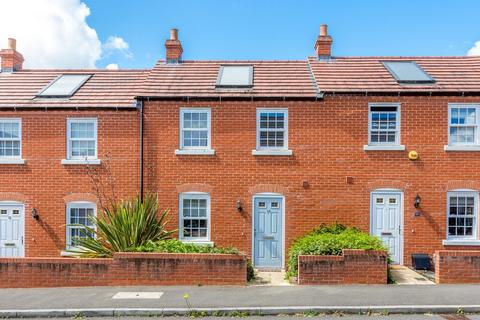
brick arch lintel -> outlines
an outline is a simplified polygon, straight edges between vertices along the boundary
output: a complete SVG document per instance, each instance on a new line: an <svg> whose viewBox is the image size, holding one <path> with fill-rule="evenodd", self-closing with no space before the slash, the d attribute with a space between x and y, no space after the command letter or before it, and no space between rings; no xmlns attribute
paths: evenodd
<svg viewBox="0 0 480 320"><path fill-rule="evenodd" d="M0 192L0 201L12 201L24 203L28 202L28 200L29 200L27 196L21 193L15 192Z"/></svg>
<svg viewBox="0 0 480 320"><path fill-rule="evenodd" d="M369 190L372 191L379 189L395 189L399 190L404 191L408 188L408 184L400 180L380 179L376 180L370 181L367 184Z"/></svg>
<svg viewBox="0 0 480 320"><path fill-rule="evenodd" d="M184 184L178 185L176 187L178 193L192 192L196 192L211 193L213 189L211 185L203 183L188 183Z"/></svg>
<svg viewBox="0 0 480 320"><path fill-rule="evenodd" d="M445 191L446 192L457 189L469 189L473 190L480 191L480 181L474 180L451 180L446 183L444 192Z"/></svg>
<svg viewBox="0 0 480 320"><path fill-rule="evenodd" d="M98 197L95 195L91 193L69 193L63 197L64 202L67 203L79 201L85 201L89 202L98 203Z"/></svg>
<svg viewBox="0 0 480 320"><path fill-rule="evenodd" d="M250 187L248 191L252 195L258 194L261 193L275 193L283 195L286 195L287 191L287 190L284 186L276 184L257 184L257 185Z"/></svg>

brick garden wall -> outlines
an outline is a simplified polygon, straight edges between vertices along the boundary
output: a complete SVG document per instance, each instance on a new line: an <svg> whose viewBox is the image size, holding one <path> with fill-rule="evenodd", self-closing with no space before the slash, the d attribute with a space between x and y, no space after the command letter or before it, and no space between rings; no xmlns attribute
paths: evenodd
<svg viewBox="0 0 480 320"><path fill-rule="evenodd" d="M387 254L382 251L370 251L345 249L341 256L303 255L298 257L298 283L302 285L314 285L361 284L387 284Z"/></svg>
<svg viewBox="0 0 480 320"><path fill-rule="evenodd" d="M119 253L114 255L113 259L42 258L0 258L0 288L54 287L147 285L246 285L246 257L242 255L214 254L182 254L148 253Z"/></svg>
<svg viewBox="0 0 480 320"><path fill-rule="evenodd" d="M480 251L448 250L440 250L435 252L434 260L435 266L435 281L440 284L457 283L480 283Z"/></svg>

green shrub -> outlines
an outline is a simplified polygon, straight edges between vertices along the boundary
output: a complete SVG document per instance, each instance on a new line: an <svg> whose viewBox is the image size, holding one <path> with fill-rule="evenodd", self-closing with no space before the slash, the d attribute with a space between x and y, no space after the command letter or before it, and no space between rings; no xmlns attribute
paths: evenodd
<svg viewBox="0 0 480 320"><path fill-rule="evenodd" d="M379 238L370 235L355 228L346 227L339 224L334 224L329 226L322 225L306 235L295 240L290 249L288 255L288 268L287 277L297 276L298 255L341 255L343 249L387 250Z"/></svg>
<svg viewBox="0 0 480 320"><path fill-rule="evenodd" d="M230 247L223 248L221 247L216 247L208 245L203 245L191 243L186 243L181 241L177 239L166 239L168 240L155 241L150 241L144 245L135 248L134 251L139 252L152 252L175 253L203 253L226 254L239 254L238 248Z"/></svg>
<svg viewBox="0 0 480 320"><path fill-rule="evenodd" d="M255 272L252 261L249 258L247 261L247 282L253 281L255 278Z"/></svg>
<svg viewBox="0 0 480 320"><path fill-rule="evenodd" d="M133 200L123 201L114 205L112 209L105 209L100 213L99 217L90 217L91 222L94 227L79 225L83 228L81 232L82 237L77 237L73 240L77 248L71 252L81 257L111 257L114 252L125 252L134 251L136 248L144 245L151 241L158 241L164 239L170 238L174 231L167 231L166 229L168 210L164 210L158 217L158 200L156 196L148 194L142 202L138 197Z"/></svg>

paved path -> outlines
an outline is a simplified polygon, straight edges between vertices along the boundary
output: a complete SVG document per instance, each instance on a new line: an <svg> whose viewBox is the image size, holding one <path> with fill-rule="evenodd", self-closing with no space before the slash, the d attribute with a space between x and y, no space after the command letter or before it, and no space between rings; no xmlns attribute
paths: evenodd
<svg viewBox="0 0 480 320"><path fill-rule="evenodd" d="M98 287L76 288L24 289L0 289L0 315L13 317L34 315L39 316L70 316L79 313L87 315L101 315L106 316L128 314L185 314L192 310L204 310L212 314L216 309L226 313L238 310L254 314L302 313L311 310L321 312L336 311L356 313L370 311L395 313L456 312L460 309L469 312L480 312L480 285L446 285L428 286L370 285L368 286L294 286L202 287ZM150 295L151 299L112 299L118 292L160 292L162 295ZM184 298L184 294L188 294L188 301Z"/></svg>

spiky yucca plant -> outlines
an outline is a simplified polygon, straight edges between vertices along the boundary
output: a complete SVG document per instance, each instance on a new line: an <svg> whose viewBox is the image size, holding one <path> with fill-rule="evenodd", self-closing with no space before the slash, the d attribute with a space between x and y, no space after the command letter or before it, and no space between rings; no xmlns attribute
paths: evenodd
<svg viewBox="0 0 480 320"><path fill-rule="evenodd" d="M70 251L80 257L111 257L114 252L124 252L135 251L135 248L142 246L151 241L157 241L170 238L175 231L168 231L166 228L169 210L165 210L158 216L158 198L154 195L147 195L143 202L138 198L114 204L111 209L103 209L99 217L90 217L93 227L81 225L82 229L81 231L82 237L74 238L76 248Z"/></svg>

